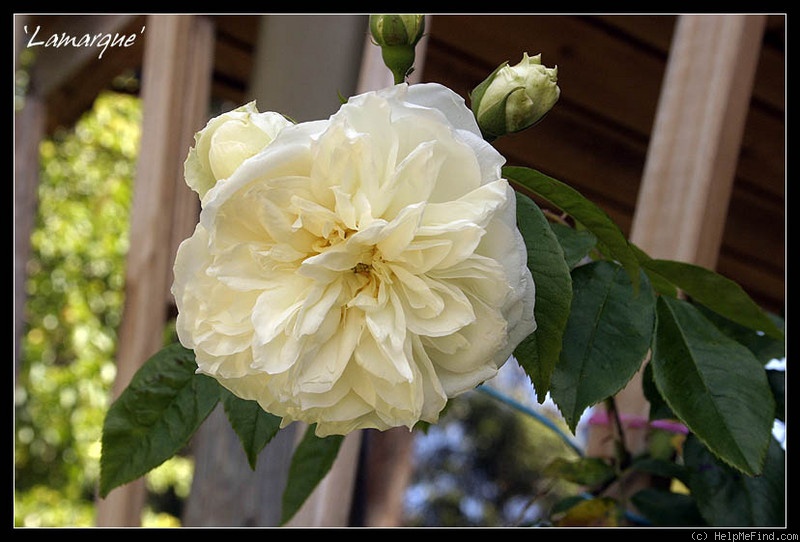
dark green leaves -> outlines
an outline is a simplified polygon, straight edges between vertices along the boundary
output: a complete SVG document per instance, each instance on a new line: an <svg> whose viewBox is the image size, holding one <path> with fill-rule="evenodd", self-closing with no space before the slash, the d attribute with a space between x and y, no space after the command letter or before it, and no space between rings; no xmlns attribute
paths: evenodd
<svg viewBox="0 0 800 542"><path fill-rule="evenodd" d="M316 425L310 425L295 451L290 467L287 486L283 495L281 524L284 524L294 516L306 500L332 467L344 439L343 435L334 435L323 438L317 437L315 433Z"/></svg>
<svg viewBox="0 0 800 542"><path fill-rule="evenodd" d="M708 448L727 463L750 475L758 474L761 470L771 435L775 405L763 366L747 348L729 338L712 325L695 307L684 301L663 296L657 302L657 328L652 359L653 376L658 389L672 410Z"/></svg>
<svg viewBox="0 0 800 542"><path fill-rule="evenodd" d="M681 289L696 302L733 321L749 328L761 331L774 338L783 339L783 333L767 315L751 299L738 284L710 270L684 262L651 259L641 263L647 272L660 275Z"/></svg>
<svg viewBox="0 0 800 542"><path fill-rule="evenodd" d="M574 297L563 341L561 357L553 373L551 388L552 397L573 432L585 409L618 392L633 376L640 367L650 346L654 325L654 296L643 274L640 280L646 285L636 294L627 275L619 265L604 260L577 267L572 273Z"/></svg>
<svg viewBox="0 0 800 542"><path fill-rule="evenodd" d="M195 373L197 368L193 352L176 343L163 349L148 360L136 374L130 384L110 408L103 427L100 484L100 496L104 497L116 487L135 480L174 455L183 447L219 401L219 388L216 380Z"/></svg>
<svg viewBox="0 0 800 542"><path fill-rule="evenodd" d="M777 339L734 322L698 304L701 313L715 325L718 329L731 338L748 348L762 364L766 365L773 360L785 358L785 342L783 338ZM766 314L774 322L775 326L783 332L785 325L782 319L774 315Z"/></svg>
<svg viewBox="0 0 800 542"><path fill-rule="evenodd" d="M642 514L655 526L681 527L686 526L702 526L706 525L698 510L695 500L689 495L673 493L655 488L646 488L633 495L631 501Z"/></svg>
<svg viewBox="0 0 800 542"><path fill-rule="evenodd" d="M258 454L277 433L280 428L281 419L264 411L256 401L247 401L239 398L223 388L221 390L224 410L231 425L242 443L250 467L255 471Z"/></svg>
<svg viewBox="0 0 800 542"><path fill-rule="evenodd" d="M520 344L515 351L515 357L531 379L539 402L544 402L550 386L551 375L558 360L562 345L562 337L569 313L572 294L572 287L570 273L561 246L542 212L531 199L519 193L517 199L517 217L519 228L525 240L528 256L528 265L534 280L536 291L536 299L534 308L537 330Z"/></svg>
<svg viewBox="0 0 800 542"><path fill-rule="evenodd" d="M503 168L503 174L511 183L525 188L541 197L568 214L592 233L607 250L610 256L622 264L630 277L635 290L638 286L640 265L635 253L622 232L604 211L569 186L530 168L508 166Z"/></svg>
<svg viewBox="0 0 800 542"><path fill-rule="evenodd" d="M747 477L719 461L703 447L697 439L690 437L684 447L684 459L691 472L689 486L701 514L711 526L785 526L784 510L785 480L785 452L774 439L770 439L767 455L762 475L757 477Z"/></svg>
<svg viewBox="0 0 800 542"><path fill-rule="evenodd" d="M571 270L578 265L590 252L597 245L597 239L590 231L576 229L561 223L553 222L550 226L562 247L567 265Z"/></svg>

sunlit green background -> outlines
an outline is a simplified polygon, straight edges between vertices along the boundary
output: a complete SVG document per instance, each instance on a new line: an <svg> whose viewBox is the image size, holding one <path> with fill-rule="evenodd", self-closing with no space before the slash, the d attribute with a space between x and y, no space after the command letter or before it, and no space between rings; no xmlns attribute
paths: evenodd
<svg viewBox="0 0 800 542"><path fill-rule="evenodd" d="M116 336L124 300L125 259L128 249L129 210L140 135L141 105L136 95L110 92L98 96L93 108L70 131L60 131L41 143L37 217L31 240L33 253L28 264L26 319L28 325L22 341L22 363L15 396L15 526L89 526L94 524L94 494L99 471L101 429L115 375ZM191 463L179 457L153 472L147 479L153 496L144 521L150 525L175 525L178 519L157 507L159 494L186 495L191 478Z"/></svg>

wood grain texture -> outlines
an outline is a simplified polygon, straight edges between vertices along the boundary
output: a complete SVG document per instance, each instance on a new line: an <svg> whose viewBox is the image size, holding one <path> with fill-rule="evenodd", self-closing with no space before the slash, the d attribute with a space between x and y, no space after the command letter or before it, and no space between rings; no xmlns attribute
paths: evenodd
<svg viewBox="0 0 800 542"><path fill-rule="evenodd" d="M125 303L120 327L117 354L117 374L113 387L113 396L117 397L128 384L139 367L163 346L163 330L167 313L165 303L171 283L171 268L175 250L170 246L175 198L176 179L188 146L186 135L197 126L198 119L189 118L184 99L187 83L195 82L193 72L203 69L196 63L184 61L193 55L191 48L206 49L194 40L208 38L208 33L199 30L194 16L175 15L163 16L148 16L142 92L143 106L142 137L135 181L131 214L130 243L126 272ZM139 526L145 495L144 480L140 479L112 492L97 503L97 526Z"/></svg>

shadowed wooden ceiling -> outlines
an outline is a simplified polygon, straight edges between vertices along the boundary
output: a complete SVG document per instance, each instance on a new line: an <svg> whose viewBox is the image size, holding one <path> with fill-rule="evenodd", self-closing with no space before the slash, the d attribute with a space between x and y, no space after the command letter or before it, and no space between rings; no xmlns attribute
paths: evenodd
<svg viewBox="0 0 800 542"><path fill-rule="evenodd" d="M630 227L676 18L668 15L552 15L538 16L460 15L434 15L427 30L427 51L421 80L442 82L466 98L470 90L502 62L518 63L523 53L540 54L546 66L558 65L561 97L553 111L538 126L519 134L499 139L495 144L511 164L531 166L571 185L601 206L628 234ZM768 18L717 271L740 283L764 308L783 315L785 291L785 16L773 15ZM47 79L32 74L31 85L49 98L49 129L72 124L91 104L95 95L121 73L138 71L141 63L141 44L128 49L109 49L105 62L90 62L73 68L69 77L53 78L60 68L56 55L41 54ZM259 16L214 16L217 28L216 57L212 90L214 100L237 103L246 101L259 25ZM43 24L53 32L63 29L76 33L76 16L39 16L30 18L28 25ZM127 16L120 20L109 18L127 32L139 32L145 17ZM87 28L107 19L84 16Z"/></svg>

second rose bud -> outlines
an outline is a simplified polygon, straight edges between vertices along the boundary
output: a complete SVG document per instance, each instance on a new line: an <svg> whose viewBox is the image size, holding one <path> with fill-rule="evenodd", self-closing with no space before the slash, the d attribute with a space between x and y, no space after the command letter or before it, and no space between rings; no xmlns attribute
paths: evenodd
<svg viewBox="0 0 800 542"><path fill-rule="evenodd" d="M531 57L525 53L521 62L513 66L504 63L474 89L470 95L472 108L484 137L491 140L503 135L521 131L532 126L541 120L552 108L559 98L560 90L557 84L557 67L548 68L541 63L541 54Z"/></svg>

